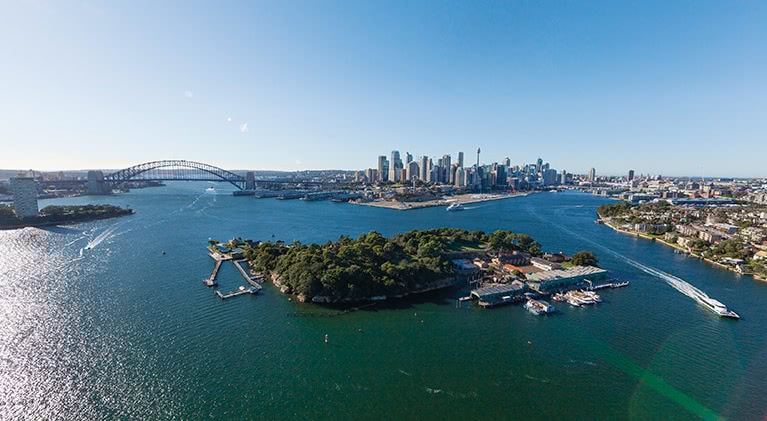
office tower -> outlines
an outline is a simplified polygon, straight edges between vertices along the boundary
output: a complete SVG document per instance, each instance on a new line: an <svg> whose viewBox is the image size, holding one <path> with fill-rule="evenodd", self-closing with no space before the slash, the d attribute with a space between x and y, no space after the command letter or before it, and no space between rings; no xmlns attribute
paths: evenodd
<svg viewBox="0 0 767 421"><path fill-rule="evenodd" d="M500 186L505 186L507 183L507 169L508 167L502 164L498 165L494 164L494 168L495 180L494 184Z"/></svg>
<svg viewBox="0 0 767 421"><path fill-rule="evenodd" d="M466 184L465 172L464 168L461 167L457 165L455 167L454 183L455 187L464 187Z"/></svg>
<svg viewBox="0 0 767 421"><path fill-rule="evenodd" d="M384 182L388 180L389 165L388 161L384 155L378 157L378 167L377 169L378 177L377 181Z"/></svg>
<svg viewBox="0 0 767 421"><path fill-rule="evenodd" d="M596 179L596 172L595 168L591 168L588 173L588 178L587 178L589 182L594 182Z"/></svg>
<svg viewBox="0 0 767 421"><path fill-rule="evenodd" d="M536 172L542 172L543 162L542 158L539 157L536 162Z"/></svg>
<svg viewBox="0 0 767 421"><path fill-rule="evenodd" d="M633 169L628 171L628 181L632 181L634 178L635 173Z"/></svg>
<svg viewBox="0 0 767 421"><path fill-rule="evenodd" d="M458 166L462 168L464 167L464 153L462 152L458 152Z"/></svg>
<svg viewBox="0 0 767 421"><path fill-rule="evenodd" d="M562 170L562 172L560 176L560 184L565 185L567 181L567 174L566 170Z"/></svg>
<svg viewBox="0 0 767 421"><path fill-rule="evenodd" d="M557 173L555 169L544 169L542 175L544 185L552 185L557 184Z"/></svg>
<svg viewBox="0 0 767 421"><path fill-rule="evenodd" d="M376 169L372 168L368 168L365 173L365 177L366 177L368 183L375 183L378 179L378 172Z"/></svg>
<svg viewBox="0 0 767 421"><path fill-rule="evenodd" d="M391 152L391 156L389 172L389 181L395 182L400 181L401 177L401 170L403 169L403 165L401 160L399 151L395 150Z"/></svg>
<svg viewBox="0 0 767 421"><path fill-rule="evenodd" d="M420 169L420 179L425 182L427 181L429 169L429 160L428 156L422 156L420 160L419 171Z"/></svg>
<svg viewBox="0 0 767 421"><path fill-rule="evenodd" d="M18 177L14 178L11 178L11 185L14 196L14 204L16 216L21 219L34 217L38 217L37 186L35 180L30 177Z"/></svg>
<svg viewBox="0 0 767 421"><path fill-rule="evenodd" d="M411 160L411 161L407 163L406 170L406 175L405 179L408 181L414 180L419 178L419 167L417 162Z"/></svg>
<svg viewBox="0 0 767 421"><path fill-rule="evenodd" d="M442 158L442 170L443 174L441 178L443 182L448 183L452 183L452 180L450 179L451 161L451 157L449 154L445 154Z"/></svg>
<svg viewBox="0 0 767 421"><path fill-rule="evenodd" d="M509 157L506 157L503 161L503 165L508 168L512 167L511 166L511 161Z"/></svg>
<svg viewBox="0 0 767 421"><path fill-rule="evenodd" d="M406 153L406 164L408 164L412 162L413 160L413 155L411 153L407 152Z"/></svg>

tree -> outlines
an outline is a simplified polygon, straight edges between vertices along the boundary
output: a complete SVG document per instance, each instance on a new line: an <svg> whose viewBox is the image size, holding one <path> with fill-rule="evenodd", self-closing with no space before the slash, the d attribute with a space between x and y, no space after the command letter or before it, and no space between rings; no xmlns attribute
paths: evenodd
<svg viewBox="0 0 767 421"><path fill-rule="evenodd" d="M575 253L572 257L572 263L577 266L591 266L598 267L598 259L594 253L589 251L582 251Z"/></svg>

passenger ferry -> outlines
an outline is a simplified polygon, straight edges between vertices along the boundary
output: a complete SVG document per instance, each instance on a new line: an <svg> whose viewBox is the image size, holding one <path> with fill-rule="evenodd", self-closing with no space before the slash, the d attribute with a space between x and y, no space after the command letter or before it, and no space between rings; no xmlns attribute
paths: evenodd
<svg viewBox="0 0 767 421"><path fill-rule="evenodd" d="M464 209L462 204L457 202L454 202L447 207L447 211L459 211Z"/></svg>
<svg viewBox="0 0 767 421"><path fill-rule="evenodd" d="M721 317L726 317L730 318L739 319L740 317L737 313L733 311L728 309L724 304L710 297L705 294L696 294L699 302L703 304L708 308Z"/></svg>

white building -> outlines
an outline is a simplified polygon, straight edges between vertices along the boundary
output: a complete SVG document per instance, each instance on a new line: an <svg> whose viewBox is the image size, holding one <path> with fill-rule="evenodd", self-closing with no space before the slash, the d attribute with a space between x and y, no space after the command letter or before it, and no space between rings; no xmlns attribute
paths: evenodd
<svg viewBox="0 0 767 421"><path fill-rule="evenodd" d="M17 217L24 219L24 218L37 217L39 213L37 198L37 185L33 178L29 177L20 177L16 178L11 178L11 185L14 195L14 206Z"/></svg>

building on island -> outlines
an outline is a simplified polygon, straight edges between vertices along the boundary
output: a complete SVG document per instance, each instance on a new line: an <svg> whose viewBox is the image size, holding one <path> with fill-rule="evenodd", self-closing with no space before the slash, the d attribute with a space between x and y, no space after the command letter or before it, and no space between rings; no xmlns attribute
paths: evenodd
<svg viewBox="0 0 767 421"><path fill-rule="evenodd" d="M476 289L471 291L471 296L477 298L480 306L487 307L491 307L496 305L514 302L522 299L525 293L529 291L528 287L525 283L518 281L514 281L510 284L494 285Z"/></svg>
<svg viewBox="0 0 767 421"><path fill-rule="evenodd" d="M574 286L587 280L593 282L605 280L607 274L606 270L590 266L577 266L572 268L560 270L552 270L529 274L526 279L531 288L543 292L550 292Z"/></svg>
<svg viewBox="0 0 767 421"><path fill-rule="evenodd" d="M14 196L14 206L17 217L21 219L39 217L39 212L37 198L37 185L34 179L30 177L17 177L15 178L11 178L11 185Z"/></svg>
<svg viewBox="0 0 767 421"><path fill-rule="evenodd" d="M552 262L538 257L534 257L530 259L531 264L536 267L545 271L548 271L562 269L562 265L558 263Z"/></svg>

